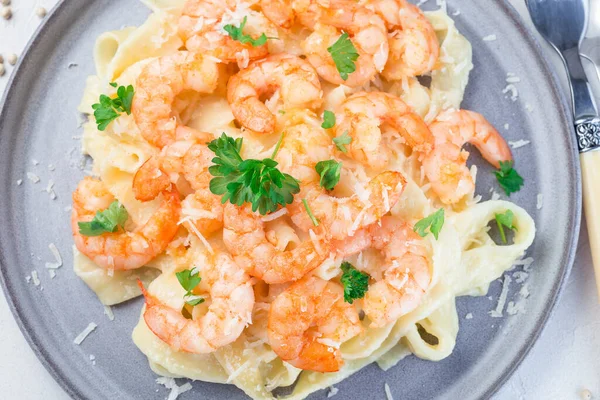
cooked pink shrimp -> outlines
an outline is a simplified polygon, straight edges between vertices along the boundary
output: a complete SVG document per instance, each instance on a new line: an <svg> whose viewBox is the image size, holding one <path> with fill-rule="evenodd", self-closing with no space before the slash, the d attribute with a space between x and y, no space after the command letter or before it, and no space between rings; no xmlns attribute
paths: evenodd
<svg viewBox="0 0 600 400"><path fill-rule="evenodd" d="M87 176L79 184L73 195L73 208L71 220L74 241L78 250L84 254L100 267L111 270L129 270L138 268L143 266L164 251L177 231L180 212L180 204L179 195L176 190L162 191L163 199L161 205L145 224L130 232L105 233L99 236L84 236L79 231L78 222L86 222L93 219L97 211L103 210L109 207L114 198L101 181Z"/></svg>
<svg viewBox="0 0 600 400"><path fill-rule="evenodd" d="M307 62L299 57L287 54L278 54L255 62L229 79L227 90L227 97L234 115L240 124L254 132L263 133L272 133L275 128L275 117L261 100L265 96L269 96L279 89L284 109L299 108L317 109L322 103L322 93L319 78L313 67Z"/></svg>
<svg viewBox="0 0 600 400"><path fill-rule="evenodd" d="M374 12L350 0L331 0L322 3L317 0L295 1L294 8L301 22L315 31L302 43L307 59L315 68L321 77L331 83L353 87L361 86L369 82L377 73L382 71L387 61L389 52L387 31L384 20ZM342 79L330 53L327 49L339 39L340 35L338 29L348 33L359 55L356 61L356 71L350 74L347 80ZM327 3L327 7L323 7L323 3ZM298 3L305 3L303 7Z"/></svg>
<svg viewBox="0 0 600 400"><path fill-rule="evenodd" d="M370 0L368 6L376 11L385 21L390 32L389 39L390 51L389 58L383 73L384 77L389 80L399 80L405 77L412 77L425 74L433 70L439 57L439 43L434 28L419 8L405 0Z"/></svg>
<svg viewBox="0 0 600 400"><path fill-rule="evenodd" d="M284 172L305 183L318 181L320 177L315 170L315 166L319 161L326 160L333 158L332 143L331 138L327 132L319 127L315 127L304 123L285 128L283 141L275 159L279 164L279 169Z"/></svg>
<svg viewBox="0 0 600 400"><path fill-rule="evenodd" d="M260 0L261 11L262 11L266 18L276 25L286 29L291 28L294 23L295 18L295 14L290 0Z"/></svg>
<svg viewBox="0 0 600 400"><path fill-rule="evenodd" d="M339 348L340 344L360 334L363 330L360 322L358 313L354 306L345 302L343 288L337 283L326 281L316 277L307 277L295 283L278 296L271 305L269 313L268 330L269 343L277 355L283 360L300 369L322 372L334 372L339 370L344 364Z"/></svg>
<svg viewBox="0 0 600 400"><path fill-rule="evenodd" d="M157 58L145 65L135 84L135 94L133 98L132 111L136 123L143 137L151 144L160 148L175 141L179 124L173 114L172 109L176 96L184 90L190 90L202 93L210 93L214 91L218 82L218 71L217 64L201 54L180 51L174 54Z"/></svg>
<svg viewBox="0 0 600 400"><path fill-rule="evenodd" d="M298 198L306 200L314 216L325 228L331 238L340 240L353 235L356 231L377 221L391 210L399 199L407 182L401 172L387 171L378 175L370 181L366 190L368 194L368 200L360 199L356 194L350 197L339 198L329 194L316 183L305 184L302 188ZM302 201L298 200L288 207L293 222L301 229L306 231L315 227Z"/></svg>
<svg viewBox="0 0 600 400"><path fill-rule="evenodd" d="M255 46L249 43L243 43L232 38L225 32L219 31L219 26L227 11L234 11L238 6L238 2L230 0L188 0L184 6L179 22L179 32L188 50L215 57L225 63L236 62L242 53L246 53L250 60L262 58L268 55L267 45Z"/></svg>
<svg viewBox="0 0 600 400"><path fill-rule="evenodd" d="M386 258L386 267L384 267L384 278L370 286L363 300L363 309L374 327L381 327L412 311L420 304L421 300L431 281L431 274L429 258L430 251L426 241L413 231L411 226L394 217L384 217L381 221L381 228L376 224L370 227L369 231L372 237L372 246L377 249L382 250Z"/></svg>
<svg viewBox="0 0 600 400"><path fill-rule="evenodd" d="M146 323L154 334L176 351L183 351L193 353L209 353L236 340L250 321L252 311L254 304L254 293L249 277L232 259L227 253L217 253L210 267L203 263L199 272L202 279L202 284L209 287L208 311L199 318L188 319L183 316L181 311L172 308L163 303L140 284L146 301L146 308L143 315Z"/></svg>
<svg viewBox="0 0 600 400"><path fill-rule="evenodd" d="M349 156L376 169L384 168L388 161L388 155L381 143L381 133L380 126L387 123L396 130L410 148L425 155L433 148L434 139L429 129L420 116L413 112L409 106L397 97L383 92L359 92L349 97L340 107L336 113L336 133L339 137L346 132L352 137L352 141L348 146Z"/></svg>
<svg viewBox="0 0 600 400"><path fill-rule="evenodd" d="M236 262L246 270L250 275L255 276L270 284L275 283L283 283L297 280L321 264L329 255L329 243L321 229L315 228L317 238L305 241L293 249L279 251L272 243L267 240L264 224L260 216L252 212L248 204L240 207L228 203L225 206L223 240L229 251L234 255Z"/></svg>
<svg viewBox="0 0 600 400"><path fill-rule="evenodd" d="M488 162L498 168L500 161L513 161L510 149L506 142L494 127L480 114L465 110L450 110L442 113L430 125L431 131L435 138L435 149L422 161L425 173L431 183L431 187L444 203L451 204L458 202L466 195L473 193L475 185L466 163L469 153L461 148L466 143L471 143L477 148Z"/></svg>
<svg viewBox="0 0 600 400"><path fill-rule="evenodd" d="M223 214L224 208L220 198L214 194L208 189L197 189L194 193L187 196L182 202L182 214L185 220L184 225L190 232L199 232L204 236L210 235L223 227Z"/></svg>

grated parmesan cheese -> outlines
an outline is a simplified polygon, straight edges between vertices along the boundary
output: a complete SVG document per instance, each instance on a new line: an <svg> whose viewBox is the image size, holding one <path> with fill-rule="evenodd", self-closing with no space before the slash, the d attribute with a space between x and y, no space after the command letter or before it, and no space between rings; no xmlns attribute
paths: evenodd
<svg viewBox="0 0 600 400"><path fill-rule="evenodd" d="M104 305L104 313L110 321L113 321L115 319L114 314L111 307L107 305Z"/></svg>
<svg viewBox="0 0 600 400"><path fill-rule="evenodd" d="M506 82L509 83L517 83L521 82L521 79L519 77L512 75L508 75L507 79L506 77Z"/></svg>
<svg viewBox="0 0 600 400"><path fill-rule="evenodd" d="M93 322L92 322L88 324L88 326L74 339L73 343L77 344L75 345L80 345L88 336L90 334L97 328L97 324Z"/></svg>
<svg viewBox="0 0 600 400"><path fill-rule="evenodd" d="M537 196L537 200L536 207L539 211L543 206L543 194L539 193Z"/></svg>
<svg viewBox="0 0 600 400"><path fill-rule="evenodd" d="M509 145L514 149L516 149L527 145L530 144L530 141L521 139L522 140L512 141L508 141Z"/></svg>
<svg viewBox="0 0 600 400"><path fill-rule="evenodd" d="M160 377L155 380L156 383L164 386L166 388L171 390L167 399L168 400L176 400L179 395L188 391L192 389L192 385L188 382L181 386L178 386L174 378L170 377Z"/></svg>
<svg viewBox="0 0 600 400"><path fill-rule="evenodd" d="M492 35L488 35L484 37L483 36L483 41L495 41L497 40L497 36L494 34L490 34Z"/></svg>
<svg viewBox="0 0 600 400"><path fill-rule="evenodd" d="M526 312L523 301L519 301L515 302L514 301L510 301L507 306L506 311L509 315L515 315L520 313L524 313Z"/></svg>
<svg viewBox="0 0 600 400"><path fill-rule="evenodd" d="M281 209L273 213L261 217L262 222L267 222L272 221L281 217L289 213L287 208L281 208Z"/></svg>
<svg viewBox="0 0 600 400"><path fill-rule="evenodd" d="M465 319L469 320L473 318L473 314L471 313L469 313L465 315Z"/></svg>
<svg viewBox="0 0 600 400"><path fill-rule="evenodd" d="M50 250L54 257L55 261L54 263L47 262L45 263L45 267L49 269L57 269L61 267L63 265L63 261L61 255L59 251L54 243L50 243L48 246Z"/></svg>
<svg viewBox="0 0 600 400"><path fill-rule="evenodd" d="M180 220L177 224L179 225L186 222L189 222L189 224L185 226L187 227L193 231L198 237L207 249L211 254L214 254L214 250L210 244L203 235L202 235L193 222L190 216L189 216Z"/></svg>
<svg viewBox="0 0 600 400"><path fill-rule="evenodd" d="M34 269L31 273L31 277L33 282L35 286L39 286L40 284L40 282L37 271L35 270Z"/></svg>
<svg viewBox="0 0 600 400"><path fill-rule="evenodd" d="M384 388L387 400L393 400L393 397L389 386L386 381L386 383L384 383Z"/></svg>
<svg viewBox="0 0 600 400"><path fill-rule="evenodd" d="M339 391L339 389L334 387L335 386L331 386L329 391L327 395L327 398L330 398L336 395Z"/></svg>
<svg viewBox="0 0 600 400"><path fill-rule="evenodd" d="M19 187L22 183L24 181L22 179L18 179L16 182L16 183Z"/></svg>
<svg viewBox="0 0 600 400"><path fill-rule="evenodd" d="M510 128L510 125L507 123L504 124L504 129L507 130Z"/></svg>
<svg viewBox="0 0 600 400"><path fill-rule="evenodd" d="M510 284L511 280L510 276L506 275L504 277L502 289L501 293L499 297L496 309L489 312L490 316L494 318L499 318L503 316L503 310L506 302Z"/></svg>
<svg viewBox="0 0 600 400"><path fill-rule="evenodd" d="M31 172L27 172L27 174L26 174L28 179L35 184L36 183L40 182L40 177L35 174Z"/></svg>
<svg viewBox="0 0 600 400"><path fill-rule="evenodd" d="M506 94L510 92L510 97L513 102L517 100L519 95L519 94L518 90L514 84L508 84L502 91L503 94Z"/></svg>

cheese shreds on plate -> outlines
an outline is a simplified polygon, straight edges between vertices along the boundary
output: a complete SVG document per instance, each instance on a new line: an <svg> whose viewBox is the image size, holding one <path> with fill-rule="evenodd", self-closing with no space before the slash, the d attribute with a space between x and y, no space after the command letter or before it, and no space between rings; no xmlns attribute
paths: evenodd
<svg viewBox="0 0 600 400"><path fill-rule="evenodd" d="M339 389L333 386L331 386L329 392L327 394L327 398L330 398L336 395L339 391Z"/></svg>
<svg viewBox="0 0 600 400"><path fill-rule="evenodd" d="M483 41L495 41L497 40L497 36L495 34L491 34L489 35L488 35L484 37L483 36Z"/></svg>
<svg viewBox="0 0 600 400"><path fill-rule="evenodd" d="M31 273L31 277L33 282L35 286L39 286L40 284L40 282L37 271L35 270L34 269Z"/></svg>
<svg viewBox="0 0 600 400"><path fill-rule="evenodd" d="M519 148L527 145L530 144L530 141L521 139L522 140L512 141L508 141L509 145L514 149L518 149Z"/></svg>
<svg viewBox="0 0 600 400"><path fill-rule="evenodd" d="M501 318L503 315L503 310L507 299L509 288L511 282L511 278L506 274L504 277L502 289L501 293L499 297L496 309L489 312L490 316L496 318Z"/></svg>
<svg viewBox="0 0 600 400"><path fill-rule="evenodd" d="M543 194L539 193L537 196L537 200L536 207L539 211L543 206Z"/></svg>
<svg viewBox="0 0 600 400"><path fill-rule="evenodd" d="M471 313L469 313L465 315L465 319L469 320L473 318L473 314Z"/></svg>
<svg viewBox="0 0 600 400"><path fill-rule="evenodd" d="M74 339L73 343L80 345L87 337L90 334L97 328L97 324L96 324L92 322L88 324L88 326Z"/></svg>
<svg viewBox="0 0 600 400"><path fill-rule="evenodd" d="M46 262L45 267L49 269L56 269L60 268L63 264L62 258L60 253L55 244L54 243L50 243L48 247L53 255L55 260L55 262Z"/></svg>
<svg viewBox="0 0 600 400"><path fill-rule="evenodd" d="M111 307L107 305L104 305L104 313L108 318L111 322L112 321L115 319L114 314Z"/></svg>
<svg viewBox="0 0 600 400"><path fill-rule="evenodd" d="M162 385L166 388L171 390L167 399L168 400L176 400L180 394L184 393L192 389L192 385L188 382L181 386L178 386L174 378L168 377L159 377L154 381L158 384Z"/></svg>
<svg viewBox="0 0 600 400"><path fill-rule="evenodd" d="M36 183L40 182L40 177L35 174L31 172L27 172L27 177L31 182Z"/></svg>
<svg viewBox="0 0 600 400"><path fill-rule="evenodd" d="M393 400L393 397L389 386L386 381L385 385L384 383L384 388L387 400Z"/></svg>

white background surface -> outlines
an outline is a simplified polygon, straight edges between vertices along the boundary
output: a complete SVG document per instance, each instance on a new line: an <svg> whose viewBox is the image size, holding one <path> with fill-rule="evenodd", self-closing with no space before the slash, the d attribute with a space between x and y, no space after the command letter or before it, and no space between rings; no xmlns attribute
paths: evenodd
<svg viewBox="0 0 600 400"><path fill-rule="evenodd" d="M521 366L494 398L495 400L524 399L580 399L582 389L589 389L596 399L600 399L600 313L585 226L579 244L576 261L562 296L543 334ZM66 394L43 367L25 341L14 320L4 297L0 295L0 393L0 397L8 399L69 399ZM50 9L58 0L12 0L14 17L8 22L0 19L0 53L6 58L9 53L20 54L26 43L41 21L34 12L39 5ZM7 74L0 78L0 94L2 93L13 68L6 63ZM510 0L529 23L523 0ZM592 14L600 21L600 0L592 0ZM544 43L548 58L560 67L554 55ZM593 26L587 36L593 36L598 27ZM537 264L535 268L544 268ZM162 398L163 391L157 397Z"/></svg>

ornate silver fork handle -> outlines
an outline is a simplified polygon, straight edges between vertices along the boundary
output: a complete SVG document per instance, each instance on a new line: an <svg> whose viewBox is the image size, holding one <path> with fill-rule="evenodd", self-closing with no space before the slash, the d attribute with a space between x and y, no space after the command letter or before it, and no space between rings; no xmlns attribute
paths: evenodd
<svg viewBox="0 0 600 400"><path fill-rule="evenodd" d="M576 132L579 151L581 153L600 148L600 117L586 117L575 121L575 130Z"/></svg>

